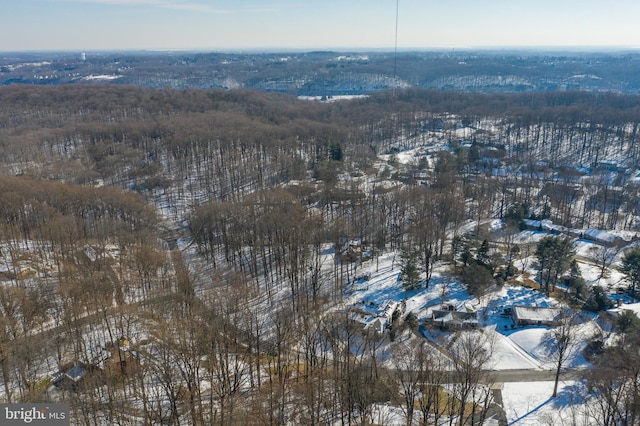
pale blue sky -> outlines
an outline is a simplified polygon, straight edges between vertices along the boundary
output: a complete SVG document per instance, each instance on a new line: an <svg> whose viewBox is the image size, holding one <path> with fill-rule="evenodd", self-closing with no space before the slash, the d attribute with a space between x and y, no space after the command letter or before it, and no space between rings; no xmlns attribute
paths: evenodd
<svg viewBox="0 0 640 426"><path fill-rule="evenodd" d="M308 0L302 1L232 0L0 0L0 51L39 50L170 49L238 50L257 49L320 49L375 48L390 49L394 48L396 0ZM640 47L640 0L484 0L449 0L443 1L399 0L398 48L424 48L580 46Z"/></svg>

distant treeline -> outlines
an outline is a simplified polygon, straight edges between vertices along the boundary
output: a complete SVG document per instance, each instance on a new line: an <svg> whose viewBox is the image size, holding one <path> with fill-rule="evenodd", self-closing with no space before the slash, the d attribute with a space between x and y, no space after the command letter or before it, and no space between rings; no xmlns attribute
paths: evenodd
<svg viewBox="0 0 640 426"><path fill-rule="evenodd" d="M414 87L438 90L483 93L501 93L568 91L616 92L632 94L640 94L640 85L637 77L640 66L640 56L635 52L607 52L475 51L406 52L342 52L319 51L313 52L261 53L206 53L184 52L106 53L81 55L49 52L30 54L18 53L9 57L0 58L0 85L22 84L39 85L86 84L133 85L152 88L247 89L310 96L364 94L396 88Z"/></svg>

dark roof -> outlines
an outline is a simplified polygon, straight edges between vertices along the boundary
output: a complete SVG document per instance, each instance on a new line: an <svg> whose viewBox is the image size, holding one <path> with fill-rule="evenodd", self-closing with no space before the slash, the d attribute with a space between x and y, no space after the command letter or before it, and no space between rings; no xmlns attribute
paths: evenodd
<svg viewBox="0 0 640 426"><path fill-rule="evenodd" d="M86 369L82 366L78 364L74 364L69 370L65 372L67 376L75 381L79 380L86 372Z"/></svg>

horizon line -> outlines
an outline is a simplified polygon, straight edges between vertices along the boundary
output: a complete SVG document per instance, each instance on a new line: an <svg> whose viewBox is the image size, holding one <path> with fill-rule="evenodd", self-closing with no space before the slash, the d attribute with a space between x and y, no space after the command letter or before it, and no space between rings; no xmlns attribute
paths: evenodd
<svg viewBox="0 0 640 426"><path fill-rule="evenodd" d="M51 53L175 53L183 52L206 53L236 53L240 54L255 53L287 53L292 52L301 53L324 52L394 53L394 47L347 47L327 46L325 47L240 47L218 48L211 47L159 48L99 48L93 49L71 48L49 49L30 49L0 50L0 54L17 54L22 53L26 54ZM640 51L640 46L622 45L568 45L564 46L554 45L486 46L477 46L435 47L398 47L398 52L420 52L475 51L530 51L565 52L605 52Z"/></svg>

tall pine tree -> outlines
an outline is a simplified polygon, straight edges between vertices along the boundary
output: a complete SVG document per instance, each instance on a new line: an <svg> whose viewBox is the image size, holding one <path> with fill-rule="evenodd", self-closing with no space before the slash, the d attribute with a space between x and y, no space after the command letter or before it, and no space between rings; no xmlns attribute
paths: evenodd
<svg viewBox="0 0 640 426"><path fill-rule="evenodd" d="M406 248L402 250L401 257L402 261L401 276L402 284L405 290L409 291L418 289L420 285L419 272L417 267L417 263L416 256L414 252Z"/></svg>

